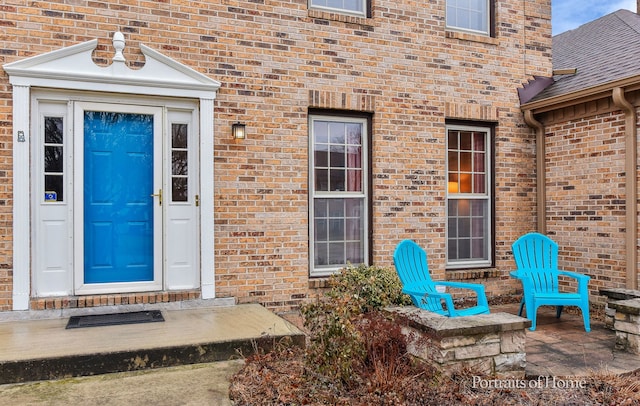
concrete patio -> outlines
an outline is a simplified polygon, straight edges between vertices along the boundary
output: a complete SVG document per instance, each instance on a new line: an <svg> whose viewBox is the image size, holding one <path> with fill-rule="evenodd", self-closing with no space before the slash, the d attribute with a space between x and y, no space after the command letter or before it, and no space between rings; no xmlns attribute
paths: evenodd
<svg viewBox="0 0 640 406"><path fill-rule="evenodd" d="M165 321L161 322L69 329L65 329L68 318L0 322L0 384L45 380L127 371L150 369L181 365L238 359L257 350L267 350L286 336L299 345L304 345L305 335L296 327L258 304L220 306L175 310L162 310Z"/></svg>
<svg viewBox="0 0 640 406"><path fill-rule="evenodd" d="M640 369L640 356L624 352L614 351L616 333L604 327L604 322L591 319L591 332L585 332L581 315L564 311L560 319L555 318L555 307L542 306L539 310L536 331L527 330L526 349L526 373L528 377L547 376L583 376L594 372L605 371L618 374L625 373ZM513 314L517 314L519 304L509 304L511 305L492 306L492 312L502 311Z"/></svg>

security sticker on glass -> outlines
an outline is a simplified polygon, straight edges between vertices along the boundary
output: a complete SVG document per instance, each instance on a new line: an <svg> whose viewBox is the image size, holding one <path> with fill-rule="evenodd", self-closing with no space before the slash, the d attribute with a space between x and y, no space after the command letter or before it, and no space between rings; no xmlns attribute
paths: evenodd
<svg viewBox="0 0 640 406"><path fill-rule="evenodd" d="M45 201L57 201L57 192L53 191L45 191Z"/></svg>

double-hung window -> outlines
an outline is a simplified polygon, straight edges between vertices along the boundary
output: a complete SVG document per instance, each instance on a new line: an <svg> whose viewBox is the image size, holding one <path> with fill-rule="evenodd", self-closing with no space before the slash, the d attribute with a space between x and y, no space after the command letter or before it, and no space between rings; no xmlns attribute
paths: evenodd
<svg viewBox="0 0 640 406"><path fill-rule="evenodd" d="M448 125L447 133L447 268L454 268L491 266L493 249L492 236L492 212L493 208L491 178L492 180L492 128L486 127Z"/></svg>
<svg viewBox="0 0 640 406"><path fill-rule="evenodd" d="M486 35L490 35L491 7L490 0L446 0L446 24L447 28L451 29L467 31Z"/></svg>
<svg viewBox="0 0 640 406"><path fill-rule="evenodd" d="M311 8L341 13L352 14L358 16L366 17L367 11L367 0L309 0L309 7Z"/></svg>
<svg viewBox="0 0 640 406"><path fill-rule="evenodd" d="M368 124L367 118L312 115L309 122L310 136L310 242L311 276L326 276L350 264L355 265L368 262L368 163Z"/></svg>

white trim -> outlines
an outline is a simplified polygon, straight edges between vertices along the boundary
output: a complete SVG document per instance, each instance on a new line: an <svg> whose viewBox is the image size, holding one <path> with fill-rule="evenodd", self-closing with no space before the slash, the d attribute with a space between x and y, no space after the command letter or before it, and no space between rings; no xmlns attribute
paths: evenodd
<svg viewBox="0 0 640 406"><path fill-rule="evenodd" d="M215 268L214 257L214 163L214 118L213 114L214 106L214 98L200 100L200 185L199 189L201 194L200 222L201 282L201 291L202 299L210 299L215 298L215 277L214 272ZM203 112L210 112L210 114L203 114Z"/></svg>
<svg viewBox="0 0 640 406"><path fill-rule="evenodd" d="M446 264L446 269L452 270L479 267L486 267L491 265L494 257L492 235L493 218L492 205L494 199L491 181L494 169L493 161L495 158L492 152L492 128L488 126L476 125L454 125L450 124L445 126L446 159L445 184L446 193L445 206L445 217L447 224L445 228ZM448 138L450 130L457 131L463 131L480 132L485 134L485 193L449 193L448 189L449 171L449 161L448 157L449 147ZM448 252L449 246L449 200L481 200L487 202L486 235L486 250L487 260L473 259L468 259L450 260Z"/></svg>
<svg viewBox="0 0 640 406"><path fill-rule="evenodd" d="M321 277L328 276L344 268L348 264L338 264L330 266L323 266L316 269L315 264L315 200L320 198L353 199L363 199L363 211L361 215L363 219L363 261L368 265L369 257L369 230L371 226L369 222L369 206L370 202L369 179L369 144L370 140L368 122L367 118L335 115L323 115L309 115L309 222L309 268L311 277ZM340 123L356 123L362 126L361 142L362 154L361 158L362 182L362 192L315 191L315 146L314 121L326 121Z"/></svg>
<svg viewBox="0 0 640 406"><path fill-rule="evenodd" d="M99 41L93 40L59 50L3 65L4 70L9 74L9 81L13 86L13 127L14 131L13 166L13 239L13 310L25 310L29 308L31 274L30 253L31 244L30 227L30 183L25 179L31 179L30 156L30 89L36 87L65 90L79 90L89 92L104 92L171 97L196 98L200 100L200 110L201 186L201 246L202 298L215 298L214 256L213 167L213 103L220 83L143 45L141 49L146 59L145 66L137 70L129 69L122 58L114 58L113 64L106 68L95 65L91 56ZM18 142L18 132L24 134L25 142ZM121 52L125 44L121 44L115 47Z"/></svg>
<svg viewBox="0 0 640 406"><path fill-rule="evenodd" d="M31 267L30 254L30 184L29 180L30 166L30 127L29 116L30 105L29 86L13 85L13 137L14 142L13 149L13 275L13 310L25 310L29 309L30 289L30 271Z"/></svg>

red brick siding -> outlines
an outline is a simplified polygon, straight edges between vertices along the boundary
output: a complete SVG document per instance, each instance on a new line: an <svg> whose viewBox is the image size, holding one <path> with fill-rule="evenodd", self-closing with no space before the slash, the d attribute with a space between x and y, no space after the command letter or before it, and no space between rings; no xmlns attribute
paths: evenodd
<svg viewBox="0 0 640 406"><path fill-rule="evenodd" d="M547 202L547 231L560 246L560 267L570 271L585 273L591 276L590 288L593 301L603 301L597 294L600 287L625 287L627 267L626 263L625 228L626 199L625 184L625 120L623 112L605 108L610 101L598 104L605 111L600 114L588 114L594 103L565 111L567 119L562 121L562 111L546 118L552 122L546 127ZM570 114L577 111L582 113L574 117Z"/></svg>

